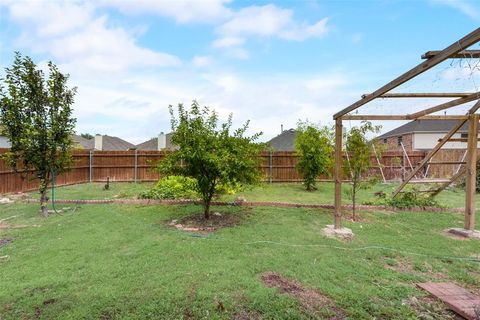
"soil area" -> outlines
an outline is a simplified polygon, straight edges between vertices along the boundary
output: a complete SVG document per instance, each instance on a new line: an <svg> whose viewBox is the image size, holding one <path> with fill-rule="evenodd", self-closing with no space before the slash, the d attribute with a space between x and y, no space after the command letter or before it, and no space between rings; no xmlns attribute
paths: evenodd
<svg viewBox="0 0 480 320"><path fill-rule="evenodd" d="M298 282L294 280L288 279L275 272L266 272L261 275L261 280L264 284L266 286L270 288L276 288L279 293L288 295L298 300L301 305L308 314L314 316L321 316L321 318L333 320L345 319L346 317L345 312L340 308L336 306L332 300L318 290L306 289Z"/></svg>

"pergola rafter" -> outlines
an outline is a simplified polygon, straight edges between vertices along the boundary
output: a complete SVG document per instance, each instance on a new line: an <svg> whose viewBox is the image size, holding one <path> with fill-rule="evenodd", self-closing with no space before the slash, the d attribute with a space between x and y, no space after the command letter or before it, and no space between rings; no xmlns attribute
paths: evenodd
<svg viewBox="0 0 480 320"><path fill-rule="evenodd" d="M399 187L394 191L393 196L399 194L403 188L425 165L432 164L431 159L447 141L452 141L452 137L465 123L469 122L469 130L467 142L467 159L465 169L460 170L437 190L432 190L433 194L436 194L444 189L454 181L462 174L467 174L465 209L465 229L474 230L475 208L474 198L475 194L478 129L479 115L474 113L480 108L480 92L468 93L389 93L394 89L444 61L450 58L459 58L463 59L474 58L480 58L480 50L466 50L472 45L480 41L480 27L441 51L428 51L421 57L426 60L383 86L372 93L363 95L361 99L337 113L333 117L335 121L335 180L335 229L341 228L341 194L342 172L342 120L412 120L419 119L442 120L459 120L458 124L453 127L412 171ZM455 99L411 114L399 115L364 115L353 114L349 113L378 98L455 98ZM466 115L432 115L432 113L444 110L473 101L478 101L469 110Z"/></svg>

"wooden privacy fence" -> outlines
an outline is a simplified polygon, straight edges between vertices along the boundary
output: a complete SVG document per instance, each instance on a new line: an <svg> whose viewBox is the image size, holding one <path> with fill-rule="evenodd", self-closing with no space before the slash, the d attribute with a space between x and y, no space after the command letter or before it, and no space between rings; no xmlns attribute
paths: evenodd
<svg viewBox="0 0 480 320"><path fill-rule="evenodd" d="M132 182L155 181L159 180L159 175L154 169L159 160L165 157L165 151L142 151L138 150L124 151L102 151L76 150L73 154L73 164L71 170L56 177L56 185L65 185L89 182L97 182L106 181L107 177L112 181ZM286 152L280 151L270 152L266 151L261 154L261 168L265 182L300 182L301 178L296 169L298 158L294 152ZM425 157L426 151L410 151L407 155L402 152L393 151L383 153L382 158L378 160L372 156L372 166L369 174L381 176L378 161L381 163L386 180L401 180L411 171L410 163L413 167ZM38 182L31 174L20 169L18 173L14 173L4 160L0 159L0 194L4 193L34 190L38 187ZM447 178L453 175L457 169L459 165L450 165L432 165L428 167L428 178ZM442 150L434 158L435 162L444 161L444 162L461 160L465 150ZM0 156L7 151L6 149L0 149ZM322 176L318 179L331 179L326 176ZM348 171L343 177L349 178ZM345 158L344 164L348 163Z"/></svg>

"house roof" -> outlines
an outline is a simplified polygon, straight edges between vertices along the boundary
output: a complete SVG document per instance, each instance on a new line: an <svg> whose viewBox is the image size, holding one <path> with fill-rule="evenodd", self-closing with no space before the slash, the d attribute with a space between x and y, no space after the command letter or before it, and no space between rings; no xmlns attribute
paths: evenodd
<svg viewBox="0 0 480 320"><path fill-rule="evenodd" d="M89 149L93 148L93 141L90 140L83 137L79 135L72 135L72 139L75 145L75 147L83 149Z"/></svg>
<svg viewBox="0 0 480 320"><path fill-rule="evenodd" d="M404 134L413 133L421 133L419 132L428 133L445 133L449 131L457 124L458 124L458 120L414 120L381 135L376 139L382 139L394 136L399 136ZM468 132L468 123L465 123L457 132Z"/></svg>
<svg viewBox="0 0 480 320"><path fill-rule="evenodd" d="M135 149L136 147L135 145L118 137L109 136L107 135L103 135L102 150L115 151L123 151L131 149ZM92 148L94 148L94 144L95 138L93 138L89 140L92 144Z"/></svg>
<svg viewBox="0 0 480 320"><path fill-rule="evenodd" d="M139 144L135 147L139 150L158 150L158 137L156 137ZM166 149L174 149L171 142L173 132L166 134Z"/></svg>
<svg viewBox="0 0 480 320"><path fill-rule="evenodd" d="M268 144L276 151L295 151L295 146L296 130L294 129L290 129L282 132L282 133L268 141Z"/></svg>

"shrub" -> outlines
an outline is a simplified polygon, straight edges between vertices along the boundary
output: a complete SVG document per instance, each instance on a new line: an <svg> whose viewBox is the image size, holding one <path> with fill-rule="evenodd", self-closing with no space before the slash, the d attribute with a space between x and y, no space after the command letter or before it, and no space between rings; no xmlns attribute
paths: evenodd
<svg viewBox="0 0 480 320"><path fill-rule="evenodd" d="M437 200L432 197L422 194L416 189L414 189L401 193L395 197L388 197L384 196L377 199L373 201L366 201L362 204L371 205L383 205L401 209L404 209L418 207L442 207Z"/></svg>
<svg viewBox="0 0 480 320"><path fill-rule="evenodd" d="M321 127L312 123L299 121L297 127L297 132L295 142L295 146L299 160L297 164L297 169L302 176L304 185L307 191L311 191L316 190L316 180L320 174L330 175L330 169L332 168L334 147L333 142L333 133L332 129L325 126Z"/></svg>
<svg viewBox="0 0 480 320"><path fill-rule="evenodd" d="M147 191L143 192L139 195L139 198L144 199L190 199L198 197L198 193L195 191L197 183L195 179L189 177L179 176L168 176L158 181L155 187Z"/></svg>

